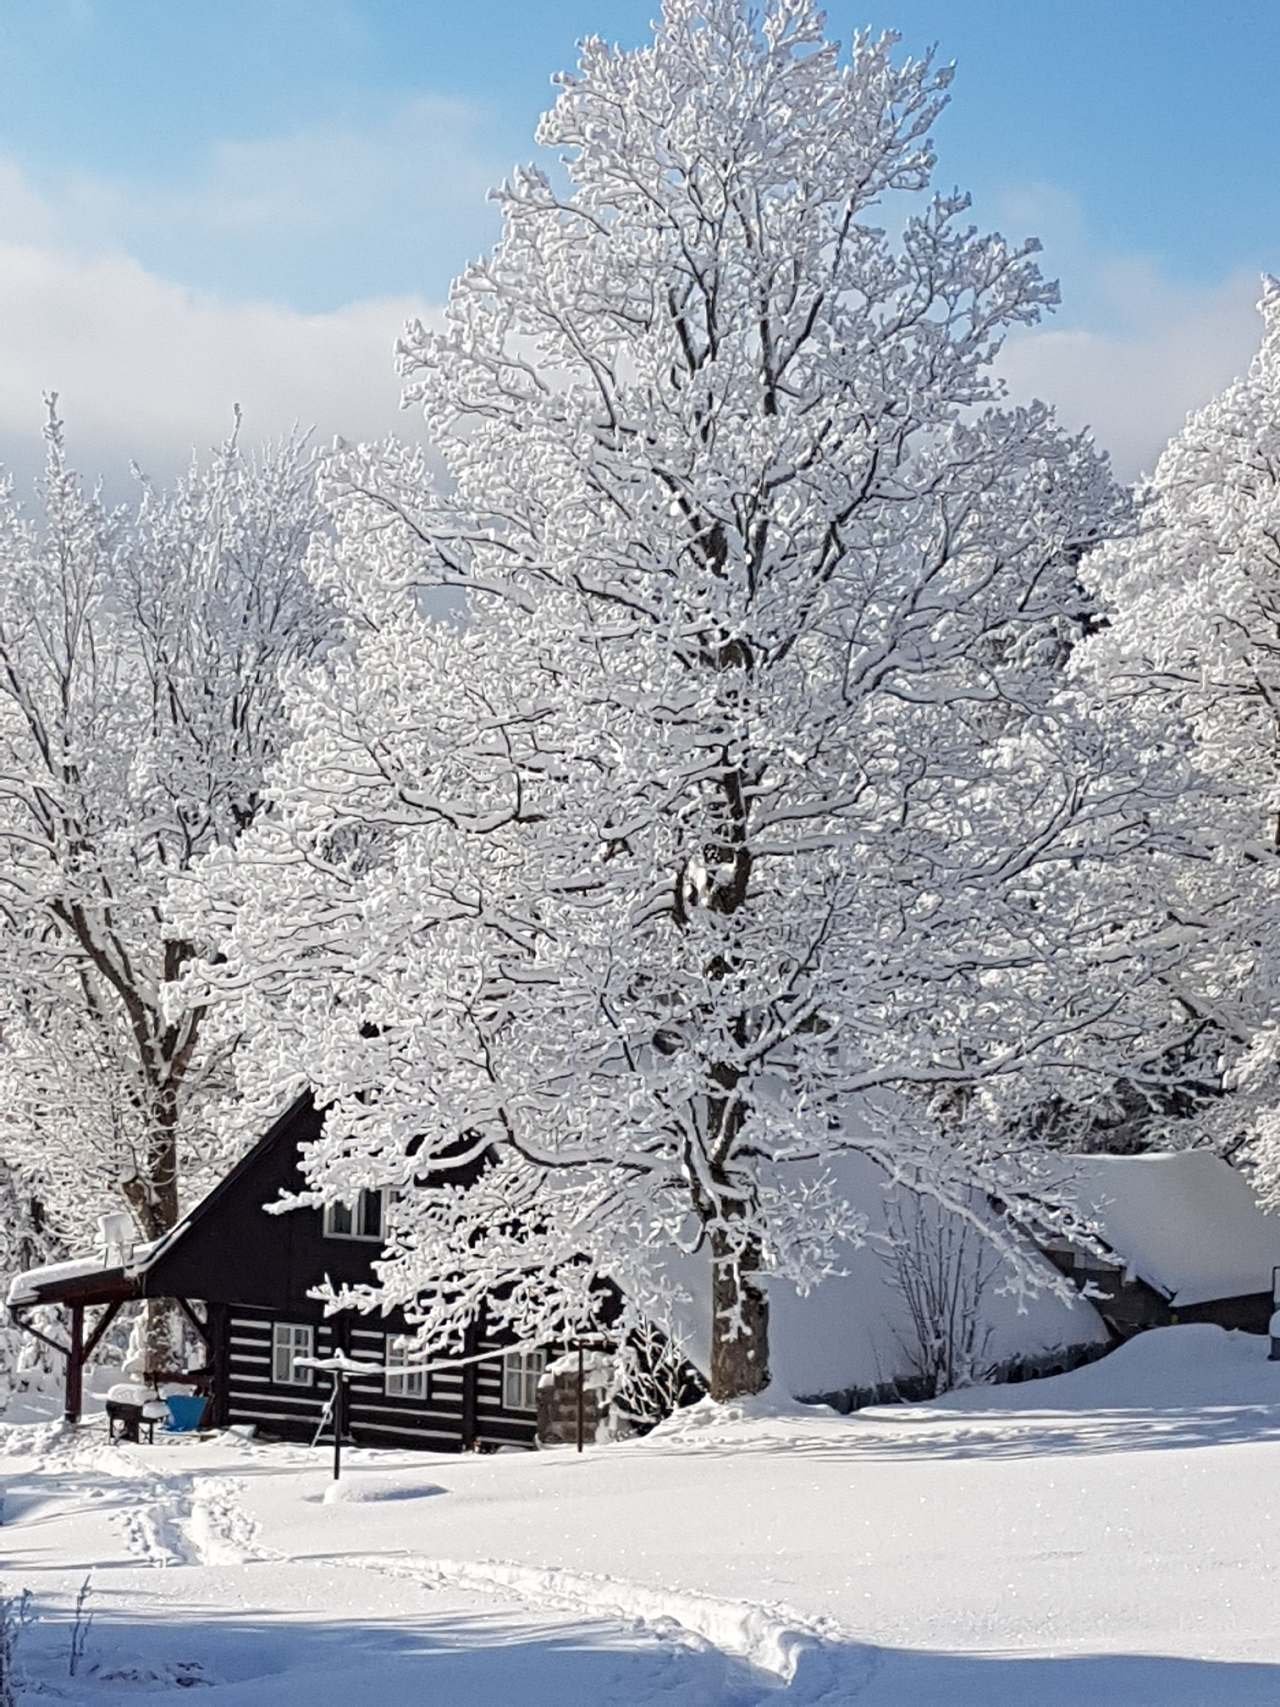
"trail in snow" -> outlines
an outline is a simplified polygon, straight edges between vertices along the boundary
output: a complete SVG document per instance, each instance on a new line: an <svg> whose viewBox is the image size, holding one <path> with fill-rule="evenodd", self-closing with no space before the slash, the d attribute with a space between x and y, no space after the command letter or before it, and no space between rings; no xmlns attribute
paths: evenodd
<svg viewBox="0 0 1280 1707"><path fill-rule="evenodd" d="M136 1503L119 1518L131 1552L146 1562L161 1567L191 1565L243 1565L277 1557L256 1546L257 1524L245 1511L239 1497L242 1485L236 1478L199 1476L156 1480L141 1493Z"/></svg>
<svg viewBox="0 0 1280 1707"><path fill-rule="evenodd" d="M535 1611L567 1611L600 1623L642 1630L673 1646L743 1662L759 1675L768 1695L781 1686L794 1707L852 1702L877 1671L875 1656L838 1630L830 1620L807 1620L785 1608L649 1587L618 1577L499 1560L465 1561L410 1555L392 1562L382 1555L347 1555L332 1561L307 1561L311 1569L365 1571L412 1582L430 1590L454 1589L520 1603ZM236 1477L186 1476L152 1480L120 1520L132 1553L152 1566L238 1566L262 1562L302 1563L258 1545L258 1525L240 1502L244 1483Z"/></svg>
<svg viewBox="0 0 1280 1707"><path fill-rule="evenodd" d="M383 1555L346 1556L343 1564L416 1581L429 1588L456 1588L511 1597L536 1608L554 1607L605 1621L641 1627L667 1639L704 1646L745 1662L766 1679L786 1688L787 1701L795 1707L853 1702L878 1671L878 1656L827 1620L808 1620L784 1608L643 1585L620 1577L498 1560L469 1562L409 1555L392 1563Z"/></svg>

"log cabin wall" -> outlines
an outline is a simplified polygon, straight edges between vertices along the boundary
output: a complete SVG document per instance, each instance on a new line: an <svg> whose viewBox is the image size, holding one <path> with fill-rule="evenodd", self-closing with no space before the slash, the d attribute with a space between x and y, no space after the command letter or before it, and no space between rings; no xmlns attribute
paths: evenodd
<svg viewBox="0 0 1280 1707"><path fill-rule="evenodd" d="M309 1331L311 1355L323 1358L339 1350L379 1367L379 1373L349 1379L347 1427L357 1445L438 1450L534 1445L537 1421L527 1357L517 1378L505 1368L505 1344L478 1325L468 1340L468 1361L458 1368L430 1371L418 1382L388 1370L391 1344L407 1331L402 1315L362 1317L350 1312L328 1319L309 1292L327 1278L340 1285L370 1281L381 1241L326 1235L322 1211L308 1208L272 1215L266 1206L303 1188L298 1146L319 1137L321 1118L308 1097L291 1108L194 1211L185 1230L144 1276L145 1295L199 1298L208 1305L215 1377L214 1417L221 1426L253 1424L269 1434L308 1441L314 1436L332 1390L330 1375L311 1370L309 1380L280 1380L273 1339L277 1323Z"/></svg>

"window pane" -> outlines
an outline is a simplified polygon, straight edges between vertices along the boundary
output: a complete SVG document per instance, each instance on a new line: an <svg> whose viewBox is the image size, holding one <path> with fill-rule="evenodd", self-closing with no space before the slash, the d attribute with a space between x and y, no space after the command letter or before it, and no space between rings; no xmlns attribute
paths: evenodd
<svg viewBox="0 0 1280 1707"><path fill-rule="evenodd" d="M325 1206L325 1231L327 1235L341 1237L351 1236L353 1229L352 1213L350 1206L344 1203L336 1202Z"/></svg>
<svg viewBox="0 0 1280 1707"><path fill-rule="evenodd" d="M279 1384L311 1386L315 1372L309 1367L299 1367L296 1359L311 1357L313 1349L313 1329L306 1324L274 1323L272 1330L272 1379Z"/></svg>
<svg viewBox="0 0 1280 1707"><path fill-rule="evenodd" d="M360 1201L360 1236L370 1238L382 1238L383 1196L381 1190L367 1189L361 1192Z"/></svg>
<svg viewBox="0 0 1280 1707"><path fill-rule="evenodd" d="M413 1341L400 1336L387 1339L385 1391L390 1396L425 1399L427 1395L427 1370L421 1366L411 1366L409 1361L413 1353Z"/></svg>
<svg viewBox="0 0 1280 1707"><path fill-rule="evenodd" d="M525 1411L536 1411L538 1382L547 1362L546 1353L540 1350L506 1352L503 1358L503 1408Z"/></svg>

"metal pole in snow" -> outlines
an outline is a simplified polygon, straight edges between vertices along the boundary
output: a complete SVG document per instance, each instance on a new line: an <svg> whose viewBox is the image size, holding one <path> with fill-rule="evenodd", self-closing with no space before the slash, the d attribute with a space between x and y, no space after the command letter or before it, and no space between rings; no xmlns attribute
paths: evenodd
<svg viewBox="0 0 1280 1707"><path fill-rule="evenodd" d="M584 1345L579 1341L577 1352L577 1450L580 1454L584 1449L585 1416L584 1411Z"/></svg>
<svg viewBox="0 0 1280 1707"><path fill-rule="evenodd" d="M333 1478L335 1482L340 1479L341 1459L341 1445L344 1422L345 1372L335 1366L333 1373L334 1389L333 1400L334 1451Z"/></svg>

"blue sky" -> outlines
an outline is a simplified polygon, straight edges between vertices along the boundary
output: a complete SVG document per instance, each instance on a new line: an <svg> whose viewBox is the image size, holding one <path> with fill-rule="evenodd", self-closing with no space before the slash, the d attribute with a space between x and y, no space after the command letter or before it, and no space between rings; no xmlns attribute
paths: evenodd
<svg viewBox="0 0 1280 1707"><path fill-rule="evenodd" d="M187 6L167 0L0 0L0 264L0 368L0 451L19 432L32 388L57 383L93 448L132 432L155 458L172 438L188 444L230 384L272 429L286 404L327 428L370 430L395 417L388 351L404 311L438 304L453 273L494 234L484 188L533 151L532 130L555 68L572 64L574 39L592 30L628 44L642 40L657 0L238 0ZM1273 69L1280 61L1280 8L1271 0L1069 0L894 0L878 15L830 8L831 33L847 38L854 23L896 27L911 51L935 41L960 64L953 103L939 130L940 181L973 189L979 219L1016 235L1039 230L1065 299L1054 329L1011 350L1010 383L1050 394L1071 421L1091 419L1126 470L1147 460L1162 436L1248 357L1257 273L1280 268L1280 168Z"/></svg>

